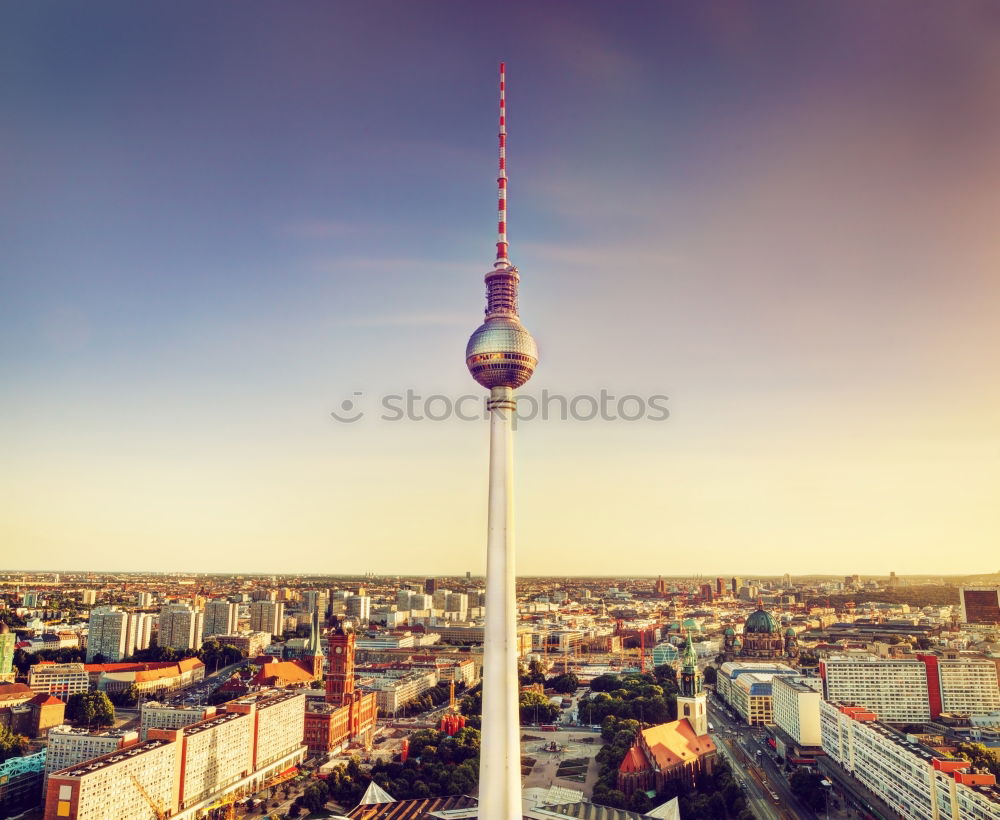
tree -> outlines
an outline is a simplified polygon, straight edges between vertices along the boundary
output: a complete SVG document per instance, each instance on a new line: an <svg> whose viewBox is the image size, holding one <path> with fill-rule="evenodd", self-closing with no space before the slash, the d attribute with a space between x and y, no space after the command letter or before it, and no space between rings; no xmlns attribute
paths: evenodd
<svg viewBox="0 0 1000 820"><path fill-rule="evenodd" d="M1000 754L990 749L981 743L971 743L963 742L956 745L956 753L960 756L971 762L974 767L986 769L1000 779Z"/></svg>
<svg viewBox="0 0 1000 820"><path fill-rule="evenodd" d="M539 660L533 658L530 662L527 668L519 667L519 680L521 686L539 683L544 684L545 680L544 668Z"/></svg>
<svg viewBox="0 0 1000 820"><path fill-rule="evenodd" d="M917 647L921 650L929 650L933 645L933 641L927 637L921 636L916 639Z"/></svg>
<svg viewBox="0 0 1000 820"><path fill-rule="evenodd" d="M718 671L716 667L712 666L705 666L703 673L703 680L705 684L714 685L717 681Z"/></svg>
<svg viewBox="0 0 1000 820"><path fill-rule="evenodd" d="M27 738L21 735L16 734L11 731L4 725L0 723L0 763L10 758L15 757L23 756L27 747Z"/></svg>
<svg viewBox="0 0 1000 820"><path fill-rule="evenodd" d="M792 775L789 782L791 791L807 806L816 811L823 809L825 805L826 796L824 792L824 788L821 784L823 778L820 774L804 769L798 769Z"/></svg>
<svg viewBox="0 0 1000 820"><path fill-rule="evenodd" d="M85 725L89 728L95 724L99 726L113 726L115 718L115 710L113 705L105 692L101 691L74 694L68 700L65 714L67 719Z"/></svg>
<svg viewBox="0 0 1000 820"><path fill-rule="evenodd" d="M636 789L632 794L628 802L628 806L629 810L636 812L640 814L645 814L652 806L652 802L646 792L640 789Z"/></svg>
<svg viewBox="0 0 1000 820"><path fill-rule="evenodd" d="M520 720L522 724L533 723L549 724L556 720L560 712L560 708L548 700L545 696L535 692L528 691L520 693L519 705L520 709Z"/></svg>
<svg viewBox="0 0 1000 820"><path fill-rule="evenodd" d="M575 692L579 685L579 679L574 673L568 673L549 679L547 686L559 693L567 694Z"/></svg>

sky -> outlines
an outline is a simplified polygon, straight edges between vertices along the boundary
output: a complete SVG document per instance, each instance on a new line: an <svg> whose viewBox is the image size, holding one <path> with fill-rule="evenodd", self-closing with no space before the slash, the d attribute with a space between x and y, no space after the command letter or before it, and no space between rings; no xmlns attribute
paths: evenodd
<svg viewBox="0 0 1000 820"><path fill-rule="evenodd" d="M1000 483L1000 250L1000 6L993 2L933 3L857 0L824 3L384 2L34 2L0 7L0 510L0 565L25 569L441 574L484 571L488 425L444 416L445 402L482 394L464 368L464 344L481 319L495 239L497 62L507 61L510 254L521 271L521 317L540 345L540 365L523 395L566 397L578 418L522 419L515 436L518 567L521 574L963 573L997 570ZM631 417L585 420L602 389ZM408 391L421 397L409 419L383 409Z"/></svg>

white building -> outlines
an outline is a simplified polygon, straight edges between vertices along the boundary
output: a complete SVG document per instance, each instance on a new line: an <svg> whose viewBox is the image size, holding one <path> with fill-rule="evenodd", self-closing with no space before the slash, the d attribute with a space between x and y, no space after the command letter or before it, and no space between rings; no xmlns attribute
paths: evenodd
<svg viewBox="0 0 1000 820"><path fill-rule="evenodd" d="M80 763L137 743L140 735L134 730L116 729L92 732L84 728L74 728L67 725L50 728L47 740L47 755L45 765L45 775Z"/></svg>
<svg viewBox="0 0 1000 820"><path fill-rule="evenodd" d="M142 704L140 726L140 735L142 740L146 740L150 729L176 729L196 723L215 715L217 710L215 706L171 706L155 701L149 701Z"/></svg>
<svg viewBox="0 0 1000 820"><path fill-rule="evenodd" d="M821 740L819 706L822 696L822 680L818 678L785 676L775 676L772 680L772 699L774 724L791 738L797 745L819 747Z"/></svg>
<svg viewBox="0 0 1000 820"><path fill-rule="evenodd" d="M436 670L403 670L389 669L372 675L371 681L367 686L376 692L376 702L380 715L393 715L421 694L436 685L438 678Z"/></svg>
<svg viewBox="0 0 1000 820"><path fill-rule="evenodd" d="M798 672L785 664L763 661L731 661L723 664L717 676L716 689L718 696L731 706L745 722L751 725L773 724L772 680L776 676L798 676Z"/></svg>
<svg viewBox="0 0 1000 820"><path fill-rule="evenodd" d="M200 647L203 628L203 613L188 604L169 604L161 608L159 619L158 646L165 648L169 647L177 650L196 649Z"/></svg>
<svg viewBox="0 0 1000 820"><path fill-rule="evenodd" d="M906 820L989 820L1000 816L1000 793L993 775L975 772L967 760L949 758L878 721L876 713L863 707L824 702L820 706L822 747L832 763L849 773Z"/></svg>
<svg viewBox="0 0 1000 820"><path fill-rule="evenodd" d="M357 623L367 624L370 620L371 616L371 598L366 595L352 595L346 599L346 614L348 618Z"/></svg>
<svg viewBox="0 0 1000 820"><path fill-rule="evenodd" d="M129 614L127 640L127 656L131 656L136 651L145 649L150 646L155 618L152 614L146 613L133 612Z"/></svg>
<svg viewBox="0 0 1000 820"><path fill-rule="evenodd" d="M1000 710L1000 688L998 684L997 666L992 659L960 656L952 658L944 657L937 659L937 663L941 695L941 711L966 715L983 715Z"/></svg>

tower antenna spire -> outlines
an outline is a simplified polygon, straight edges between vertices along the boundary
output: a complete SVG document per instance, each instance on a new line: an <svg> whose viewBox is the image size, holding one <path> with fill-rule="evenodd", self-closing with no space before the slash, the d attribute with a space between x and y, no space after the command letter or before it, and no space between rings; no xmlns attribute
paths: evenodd
<svg viewBox="0 0 1000 820"><path fill-rule="evenodd" d="M505 74L505 63L501 61L499 69L499 132L498 136L499 146L498 203L498 225L497 252L495 266L510 266L506 229L507 223L507 197L506 148Z"/></svg>

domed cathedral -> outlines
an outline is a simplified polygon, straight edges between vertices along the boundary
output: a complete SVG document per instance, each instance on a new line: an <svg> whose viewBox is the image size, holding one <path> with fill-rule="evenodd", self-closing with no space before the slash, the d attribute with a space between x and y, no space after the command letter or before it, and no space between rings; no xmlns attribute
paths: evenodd
<svg viewBox="0 0 1000 820"><path fill-rule="evenodd" d="M797 656L798 650L794 632L790 628L783 633L776 619L763 608L762 602L758 600L758 609L750 614L744 625L742 641L731 627L726 629L724 635L724 653L727 659L731 660L737 657L753 659L775 659Z"/></svg>

